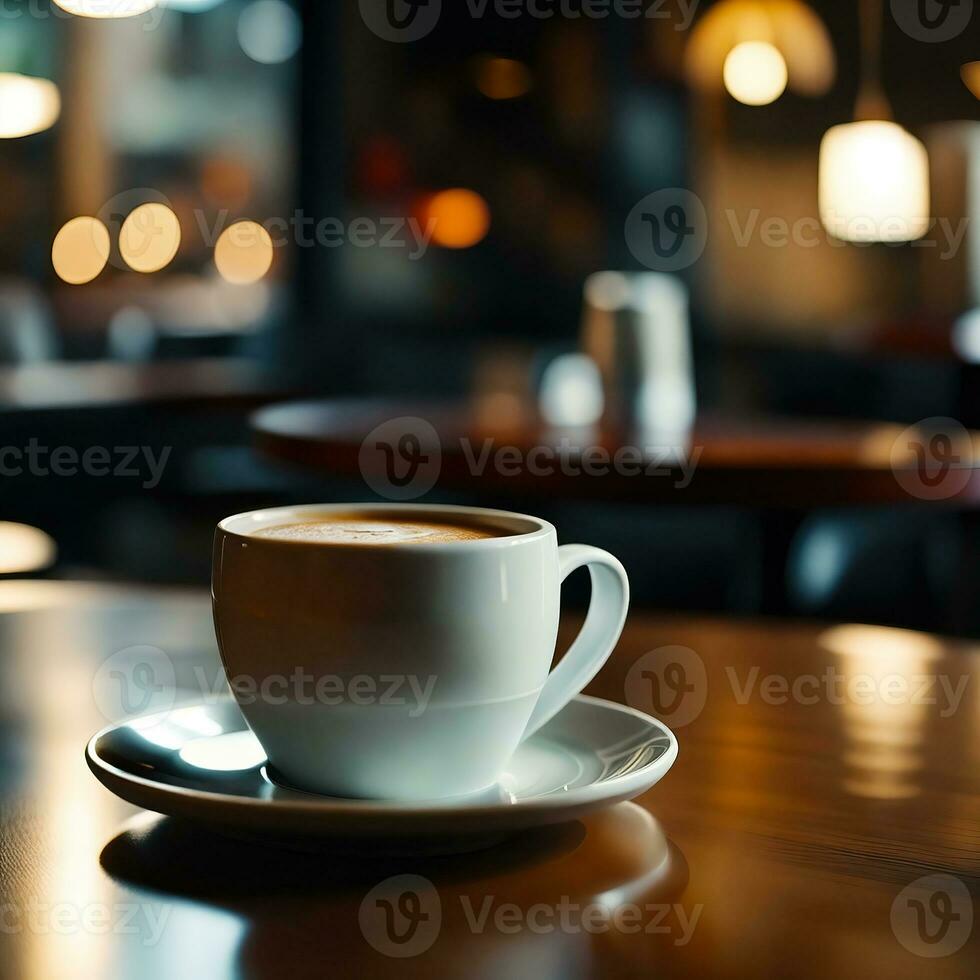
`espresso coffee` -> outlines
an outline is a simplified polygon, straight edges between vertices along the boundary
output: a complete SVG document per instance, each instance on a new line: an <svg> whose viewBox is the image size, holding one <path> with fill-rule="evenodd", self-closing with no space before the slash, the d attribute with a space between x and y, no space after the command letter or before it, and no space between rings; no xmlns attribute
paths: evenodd
<svg viewBox="0 0 980 980"><path fill-rule="evenodd" d="M365 515L346 518L340 516L325 520L303 522L271 527L255 532L256 537L308 543L365 545L389 545L445 543L473 541L507 536L508 531L487 525L456 523L422 520L405 521L384 517L372 518Z"/></svg>
<svg viewBox="0 0 980 980"><path fill-rule="evenodd" d="M250 680L230 686L272 769L291 787L332 797L420 802L489 792L505 771L518 746L569 704L607 659L621 632L628 604L628 581L620 563L609 554L583 545L558 546L556 529L539 518L475 508L388 503L303 505L239 514L222 520L215 533L212 589L216 635L227 677ZM576 569L587 566L593 570L592 610L582 633L550 676L559 624L561 581Z"/></svg>

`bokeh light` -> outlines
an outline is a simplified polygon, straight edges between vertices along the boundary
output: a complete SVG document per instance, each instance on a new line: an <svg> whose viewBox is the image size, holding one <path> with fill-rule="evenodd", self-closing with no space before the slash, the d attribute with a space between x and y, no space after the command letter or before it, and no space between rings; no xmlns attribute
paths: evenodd
<svg viewBox="0 0 980 980"><path fill-rule="evenodd" d="M425 208L424 227L432 229L432 240L437 244L447 248L460 249L472 247L485 238L490 226L490 209L483 197L474 191L462 188L454 188L437 193L429 199Z"/></svg>
<svg viewBox="0 0 980 980"><path fill-rule="evenodd" d="M614 271L602 271L590 275L586 280L584 288L585 301L592 307L605 312L613 312L625 308L630 302L632 295L632 291L629 280L623 273Z"/></svg>
<svg viewBox="0 0 980 980"><path fill-rule="evenodd" d="M12 73L0 73L0 138L17 138L41 132L51 127L59 118L61 106L60 94L56 85L49 80Z"/></svg>
<svg viewBox="0 0 980 980"><path fill-rule="evenodd" d="M724 63L723 76L726 89L733 98L746 105L757 106L770 104L782 95L787 85L788 73L785 60L779 50L770 43L759 41L737 44L729 53Z"/></svg>
<svg viewBox="0 0 980 980"><path fill-rule="evenodd" d="M121 256L130 268L141 273L152 273L161 270L171 263L177 252L181 241L181 230L177 216L169 207L160 203L146 203L134 209L122 225L119 244Z"/></svg>
<svg viewBox="0 0 980 980"><path fill-rule="evenodd" d="M518 98L528 93L532 86L531 72L524 63L513 59L489 56L483 56L477 60L475 68L477 87L482 94L493 100L510 100Z"/></svg>
<svg viewBox="0 0 980 980"><path fill-rule="evenodd" d="M559 427L584 427L593 425L601 419L604 409L604 394L602 380L598 366L589 356L582 354L562 354L550 362L542 376L539 397L540 414L548 424Z"/></svg>
<svg viewBox="0 0 980 980"><path fill-rule="evenodd" d="M980 308L975 308L966 312L955 322L952 337L952 344L954 349L965 362L972 364L980 363Z"/></svg>
<svg viewBox="0 0 980 980"><path fill-rule="evenodd" d="M282 0L257 0L242 11L238 24L238 39L243 50L252 60L264 64L277 64L288 60L298 51L302 38L302 24L296 11Z"/></svg>
<svg viewBox="0 0 980 980"><path fill-rule="evenodd" d="M975 61L963 65L961 69L961 78L974 96L980 99L980 61Z"/></svg>
<svg viewBox="0 0 980 980"><path fill-rule="evenodd" d="M113 360L136 362L146 361L151 358L158 339L153 319L145 310L137 306L128 305L122 307L112 314L108 324L107 333L108 352Z"/></svg>
<svg viewBox="0 0 980 980"><path fill-rule="evenodd" d="M699 15L691 32L685 53L685 73L691 85L704 92L713 92L725 88L724 71L725 61L735 47L748 42L767 43L776 49L784 61L788 75L788 88L801 95L815 97L826 93L832 85L836 74L836 59L830 35L819 15L803 0L718 0Z"/></svg>
<svg viewBox="0 0 980 980"><path fill-rule="evenodd" d="M110 235L105 225L95 217L79 216L67 222L57 234L52 247L52 264L58 276L65 282L75 285L86 283L94 279L101 273L108 261L110 250Z"/></svg>
<svg viewBox="0 0 980 980"><path fill-rule="evenodd" d="M921 238L928 229L930 217L929 163L926 146L896 123L882 120L866 120L832 127L822 139L819 161L819 200L820 216L826 230L839 240L853 242L902 242Z"/></svg>
<svg viewBox="0 0 980 980"><path fill-rule="evenodd" d="M185 13L196 13L205 12L214 8L225 0L158 0L159 6L169 7Z"/></svg>
<svg viewBox="0 0 980 980"><path fill-rule="evenodd" d="M261 280L268 272L273 261L274 247L268 231L256 222L242 221L231 226L222 233L216 245L214 260L220 274L228 282L241 285L250 284Z"/></svg>
<svg viewBox="0 0 980 980"><path fill-rule="evenodd" d="M156 7L157 0L54 0L57 5L68 12L79 16L95 18L125 18L140 15Z"/></svg>
<svg viewBox="0 0 980 980"><path fill-rule="evenodd" d="M53 565L57 552L56 545L52 538L40 529L27 525L8 522L0 522L0 575L21 574L38 571Z"/></svg>

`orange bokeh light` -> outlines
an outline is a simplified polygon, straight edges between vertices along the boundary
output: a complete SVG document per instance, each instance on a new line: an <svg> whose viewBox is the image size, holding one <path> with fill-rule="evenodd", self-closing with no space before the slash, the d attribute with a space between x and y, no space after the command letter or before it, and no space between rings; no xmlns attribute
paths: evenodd
<svg viewBox="0 0 980 980"><path fill-rule="evenodd" d="M489 206L483 197L474 191L461 188L442 190L428 200L424 209L424 225L431 230L433 242L445 248L460 249L472 247L484 239L488 233L491 219Z"/></svg>
<svg viewBox="0 0 980 980"><path fill-rule="evenodd" d="M73 285L88 283L100 275L107 264L110 252L110 235L105 225L97 217L81 216L68 221L59 231L54 240L51 253L52 264L58 276L64 281Z"/></svg>
<svg viewBox="0 0 980 980"><path fill-rule="evenodd" d="M274 246L270 235L263 226L253 221L240 221L226 229L221 235L215 247L214 260L220 274L227 282L238 285L247 285L260 281L269 271L274 259Z"/></svg>
<svg viewBox="0 0 980 980"><path fill-rule="evenodd" d="M513 59L485 56L476 61L476 84L480 92L487 97L494 100L513 100L526 95L533 85L530 71L524 63Z"/></svg>

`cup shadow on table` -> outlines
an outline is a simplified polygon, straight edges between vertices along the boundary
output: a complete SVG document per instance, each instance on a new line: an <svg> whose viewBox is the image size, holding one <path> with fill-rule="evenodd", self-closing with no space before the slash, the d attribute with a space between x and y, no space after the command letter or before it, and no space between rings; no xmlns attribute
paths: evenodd
<svg viewBox="0 0 980 980"><path fill-rule="evenodd" d="M231 964L216 962L228 953L216 950L213 975L321 977L327 967L341 975L431 976L437 965L439 976L534 975L538 980L576 975L570 963L586 963L592 937L578 919L585 906L601 905L613 912L617 906L675 902L685 890L690 876L685 858L651 814L635 804L623 803L578 821L532 830L475 853L438 857L373 853L341 844L329 850L300 851L227 837L173 818L140 816L102 849L101 865L117 883L226 911L239 919L244 933ZM164 942L183 942L179 932Z"/></svg>

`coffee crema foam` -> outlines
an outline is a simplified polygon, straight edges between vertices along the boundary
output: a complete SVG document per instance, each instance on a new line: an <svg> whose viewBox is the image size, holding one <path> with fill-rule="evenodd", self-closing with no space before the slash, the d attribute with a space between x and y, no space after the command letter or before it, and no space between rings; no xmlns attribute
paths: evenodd
<svg viewBox="0 0 980 980"><path fill-rule="evenodd" d="M375 520L339 520L335 519L275 526L255 532L255 537L310 543L337 544L379 544L446 543L481 540L505 536L508 532L494 528L429 521L402 522Z"/></svg>

